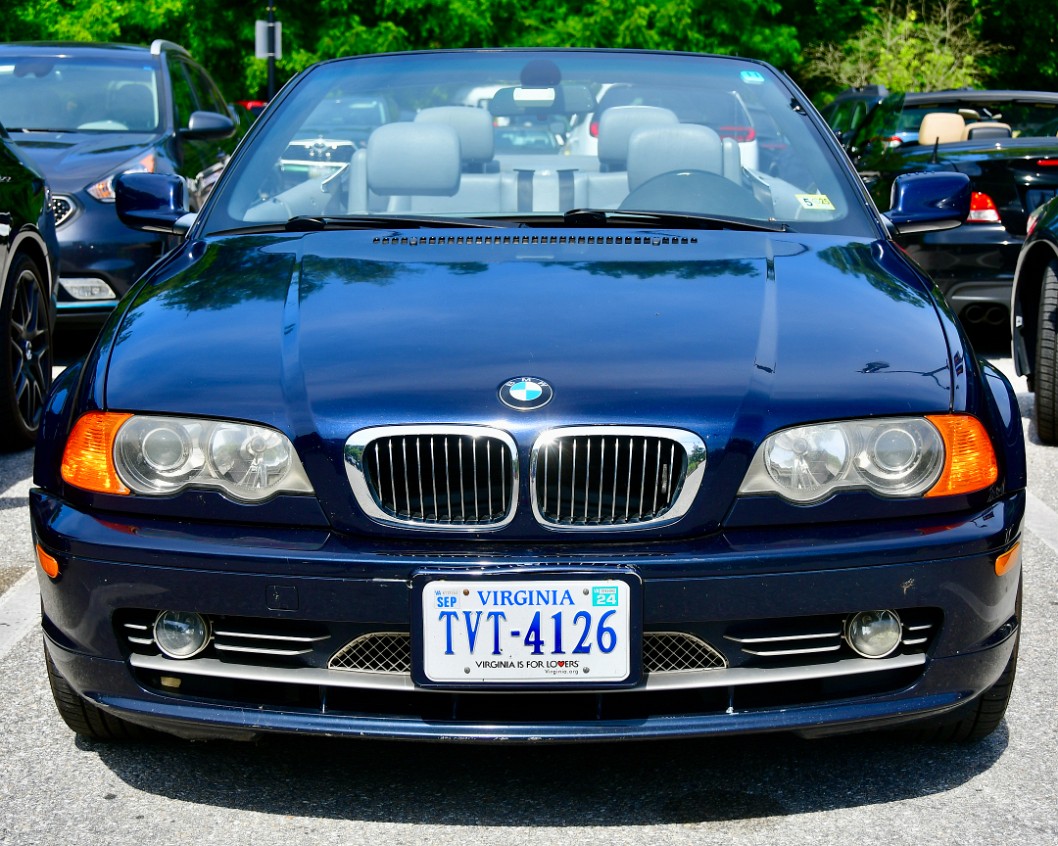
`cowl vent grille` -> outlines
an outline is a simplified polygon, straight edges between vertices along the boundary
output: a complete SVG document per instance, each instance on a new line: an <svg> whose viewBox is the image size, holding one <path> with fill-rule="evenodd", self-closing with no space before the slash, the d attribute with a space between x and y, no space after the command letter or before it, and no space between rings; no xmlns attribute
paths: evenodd
<svg viewBox="0 0 1058 846"><path fill-rule="evenodd" d="M638 245L659 247L666 246L685 246L698 244L698 238L691 236L633 235L476 235L420 236L378 236L373 239L373 244L381 246L503 246L507 245L516 246L572 245L581 246L634 246Z"/></svg>
<svg viewBox="0 0 1058 846"><path fill-rule="evenodd" d="M505 432L485 427L439 425L380 427L358 431L350 438L345 447L347 474L359 505L369 517L381 523L413 527L473 530L503 527L513 518L518 482L517 454L514 442Z"/></svg>

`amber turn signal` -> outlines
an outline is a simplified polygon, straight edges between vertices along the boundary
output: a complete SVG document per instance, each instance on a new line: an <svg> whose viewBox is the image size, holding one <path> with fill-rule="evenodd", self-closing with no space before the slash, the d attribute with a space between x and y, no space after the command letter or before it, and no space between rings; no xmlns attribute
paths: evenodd
<svg viewBox="0 0 1058 846"><path fill-rule="evenodd" d="M59 564L57 559L49 554L38 544L35 547L38 563L41 568L50 578L54 579L58 577L59 573Z"/></svg>
<svg viewBox="0 0 1058 846"><path fill-rule="evenodd" d="M1014 567L1020 563L1021 557L1020 542L1018 542L1008 551L997 557L995 564L995 571L997 576L1002 576Z"/></svg>
<svg viewBox="0 0 1058 846"><path fill-rule="evenodd" d="M78 419L67 440L61 465L61 474L64 481L78 488L99 493L127 495L131 492L121 481L115 469L113 458L113 446L118 429L133 415L125 413L90 412Z"/></svg>
<svg viewBox="0 0 1058 846"><path fill-rule="evenodd" d="M998 479L998 466L994 450L988 434L979 420L969 415L931 415L927 418L936 426L942 437L945 445L945 463L939 479L924 496L931 497L973 493L988 487Z"/></svg>

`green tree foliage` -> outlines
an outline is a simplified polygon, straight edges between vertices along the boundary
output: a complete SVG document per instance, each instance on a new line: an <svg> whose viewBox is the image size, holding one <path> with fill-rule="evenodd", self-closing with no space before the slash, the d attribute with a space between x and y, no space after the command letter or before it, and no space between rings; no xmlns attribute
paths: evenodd
<svg viewBox="0 0 1058 846"><path fill-rule="evenodd" d="M801 48L795 24L781 21L783 0L729 0L721 5L710 0L535 0L314 0L307 2L277 0L276 12L283 25L283 55L277 64L277 77L281 82L315 61L343 55L411 49L505 46L599 46L720 52L764 58L782 67L796 66ZM231 98L264 94L266 63L253 57L254 20L266 16L266 0L231 2L220 0L8 0L9 13L0 23L0 39L60 39L148 43L159 36L181 43L208 67Z"/></svg>
<svg viewBox="0 0 1058 846"><path fill-rule="evenodd" d="M982 39L992 43L1009 47L988 57L985 62L988 73L988 83L992 86L1018 89L1058 91L1058 4L1052 1L1032 3L1016 2L1009 0L973 0Z"/></svg>
<svg viewBox="0 0 1058 846"><path fill-rule="evenodd" d="M276 66L280 83L313 62L342 55L410 49L505 46L597 46L701 51L759 57L789 71L811 90L839 88L851 83L881 82L899 89L982 83L1058 87L1058 5L1025 3L1021 0L724 0L466 0L276 0L276 15L283 25L283 56ZM253 57L254 21L266 17L267 0L7 0L0 24L0 39L108 41L147 44L159 36L182 44L210 70L230 98L259 97L265 93L266 63ZM937 27L937 9L955 10L959 26ZM981 50L988 43L1018 45L1018 50Z"/></svg>
<svg viewBox="0 0 1058 846"><path fill-rule="evenodd" d="M808 78L819 78L839 88L877 83L896 91L925 91L978 85L988 74L984 60L997 52L996 48L979 39L973 27L975 16L960 0L945 0L941 3L893 3L870 16L866 25L852 37L840 43L832 42L810 46L803 72Z"/></svg>

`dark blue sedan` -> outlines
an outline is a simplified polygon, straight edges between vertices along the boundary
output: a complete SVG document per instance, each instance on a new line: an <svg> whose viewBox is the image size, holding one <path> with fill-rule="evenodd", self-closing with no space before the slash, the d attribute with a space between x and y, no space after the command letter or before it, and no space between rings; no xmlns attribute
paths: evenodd
<svg viewBox="0 0 1058 846"><path fill-rule="evenodd" d="M133 227L186 236L120 303L84 364L66 369L52 390L37 451L31 519L39 560L47 666L59 712L74 731L97 740L141 735L145 727L193 738L276 732L472 741L576 741L790 731L813 735L909 725L952 739L980 739L1000 725L1014 679L1020 622L1020 535L1027 494L1019 406L1004 376L976 358L934 287L892 242L894 234L954 227L968 215L968 178L956 173L898 176L891 210L880 216L832 134L801 92L767 64L734 58L645 52L493 50L385 55L323 62L298 76L270 104L193 221L179 177L130 173L116 179L117 211ZM538 125L561 139L575 116L595 113L600 88L616 81L635 87L637 100L602 112L596 155L505 153L495 148L496 126ZM773 119L787 152L762 171L741 160L742 127L709 124L705 112L667 108L722 93ZM468 87L497 92L480 107L461 104Z"/></svg>

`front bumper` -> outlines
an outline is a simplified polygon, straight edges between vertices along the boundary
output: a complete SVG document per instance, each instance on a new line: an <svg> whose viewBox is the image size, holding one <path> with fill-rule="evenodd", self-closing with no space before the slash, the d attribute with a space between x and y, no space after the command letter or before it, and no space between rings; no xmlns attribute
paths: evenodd
<svg viewBox="0 0 1058 846"><path fill-rule="evenodd" d="M61 562L58 580L40 575L47 647L60 672L79 694L123 719L189 737L285 732L400 738L565 741L692 736L786 730L815 735L882 727L941 713L971 700L996 682L1011 656L1018 628L1015 607L1021 568L996 576L994 560L1016 540L1024 509L1024 494L1016 494L963 519L860 528L815 527L809 542L790 531L744 532L671 546L518 550L359 546L327 532L228 527L226 532L139 520L97 518L35 491L31 500L35 538ZM727 666L693 671L648 673L636 688L620 690L423 690L404 672L350 672L327 665L328 655L366 632L407 633L412 622L411 576L426 569L459 575L539 572L542 564L555 571L631 568L643 579L642 624L645 634L682 632L709 643L724 655ZM145 615L164 609L196 611L217 622L326 635L322 645L295 659L215 653L177 662L137 645L128 634ZM763 659L746 651L734 635L750 630L794 632L862 609L897 608L908 621L924 620L922 641L881 660L857 658L849 649Z"/></svg>
<svg viewBox="0 0 1058 846"><path fill-rule="evenodd" d="M107 316L132 285L168 248L174 240L163 235L133 230L118 219L114 205L102 203L79 194L76 198L76 212L56 231L60 247L59 279L83 283L97 281L109 287L116 296L103 299L75 299L60 283L57 287L57 316L65 322L98 322Z"/></svg>

